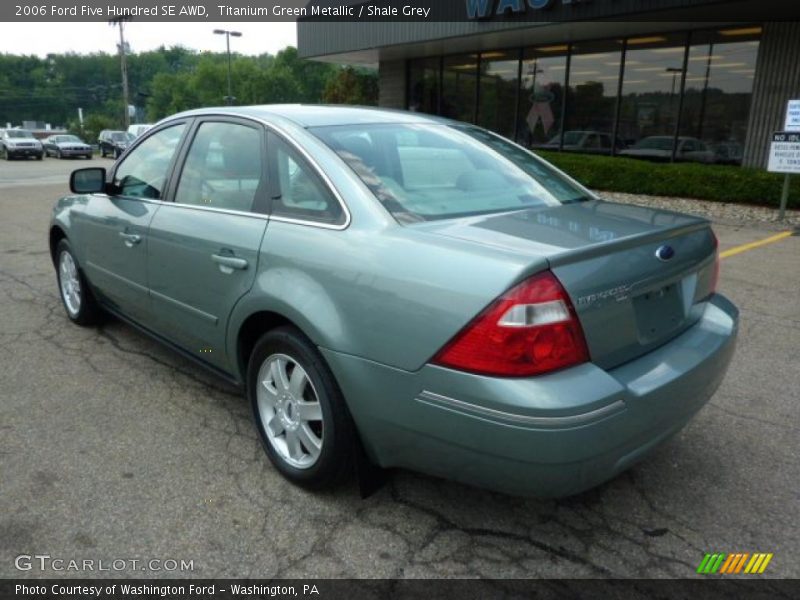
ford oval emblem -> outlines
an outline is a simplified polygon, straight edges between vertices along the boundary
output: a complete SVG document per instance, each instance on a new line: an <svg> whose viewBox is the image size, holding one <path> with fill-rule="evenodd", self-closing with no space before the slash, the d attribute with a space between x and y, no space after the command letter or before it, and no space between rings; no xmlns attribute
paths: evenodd
<svg viewBox="0 0 800 600"><path fill-rule="evenodd" d="M668 245L663 245L656 250L655 254L658 259L663 262L666 262L670 260L674 257L675 253L674 249Z"/></svg>

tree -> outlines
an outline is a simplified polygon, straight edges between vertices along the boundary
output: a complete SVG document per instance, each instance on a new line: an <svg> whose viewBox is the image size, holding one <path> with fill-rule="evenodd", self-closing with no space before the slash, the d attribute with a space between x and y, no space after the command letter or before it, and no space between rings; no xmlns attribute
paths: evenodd
<svg viewBox="0 0 800 600"><path fill-rule="evenodd" d="M328 80L322 96L323 102L335 104L378 105L378 77L374 71L358 69L349 66L340 69L335 75Z"/></svg>
<svg viewBox="0 0 800 600"><path fill-rule="evenodd" d="M49 54L46 58L0 54L0 127L9 122L17 126L24 120L39 120L58 126L74 123L79 106L85 115L105 118L103 126L87 126L86 138L90 140L101 128L118 128L122 110L121 87L118 56L106 53L81 54ZM274 55L232 56L233 94L239 104L336 102L342 103L377 104L377 77L374 72L301 59L295 48L289 47ZM179 46L128 54L128 69L132 103L146 109L147 119L153 121L187 109L222 105L227 92L227 53L196 52Z"/></svg>

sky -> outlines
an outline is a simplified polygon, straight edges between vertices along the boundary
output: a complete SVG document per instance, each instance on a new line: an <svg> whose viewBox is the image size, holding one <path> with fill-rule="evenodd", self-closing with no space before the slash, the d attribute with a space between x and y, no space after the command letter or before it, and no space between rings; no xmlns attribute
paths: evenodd
<svg viewBox="0 0 800 600"><path fill-rule="evenodd" d="M296 22L215 23L211 22L163 23L133 21L125 25L125 36L132 52L151 50L163 45L167 47L178 45L200 51L225 51L225 37L211 33L215 29L225 29L243 32L242 38L231 38L231 51L254 56L266 52L273 54L289 45L296 46ZM104 22L73 22L61 23L0 23L0 53L35 55L42 57L49 53L73 52L83 54L98 52L115 53L119 37L117 29Z"/></svg>

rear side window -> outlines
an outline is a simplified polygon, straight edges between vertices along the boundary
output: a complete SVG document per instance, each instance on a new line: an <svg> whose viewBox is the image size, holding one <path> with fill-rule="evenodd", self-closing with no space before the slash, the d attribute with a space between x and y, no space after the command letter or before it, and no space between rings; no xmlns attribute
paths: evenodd
<svg viewBox="0 0 800 600"><path fill-rule="evenodd" d="M237 123L215 122L206 122L201 124L193 140L183 168L175 197L176 203L247 212L252 210L255 199L263 178L263 167L264 163L261 134L258 129Z"/></svg>
<svg viewBox="0 0 800 600"><path fill-rule="evenodd" d="M270 135L269 140L270 156L272 172L272 195L271 214L275 216L330 225L340 225L345 223L346 216L341 205L302 156L287 143L275 135Z"/></svg>
<svg viewBox="0 0 800 600"><path fill-rule="evenodd" d="M150 136L140 144L124 159L115 172L113 184L117 187L119 195L137 198L161 199L164 193L169 168L186 124L179 124L161 130Z"/></svg>

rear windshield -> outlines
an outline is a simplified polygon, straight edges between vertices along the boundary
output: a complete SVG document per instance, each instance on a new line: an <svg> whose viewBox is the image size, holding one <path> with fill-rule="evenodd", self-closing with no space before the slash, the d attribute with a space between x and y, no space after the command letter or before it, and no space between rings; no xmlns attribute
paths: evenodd
<svg viewBox="0 0 800 600"><path fill-rule="evenodd" d="M310 130L346 162L390 212L401 222L415 222L525 209L531 207L550 206L587 200L586 192L526 151L485 130L470 126L438 124L380 124L317 127Z"/></svg>

